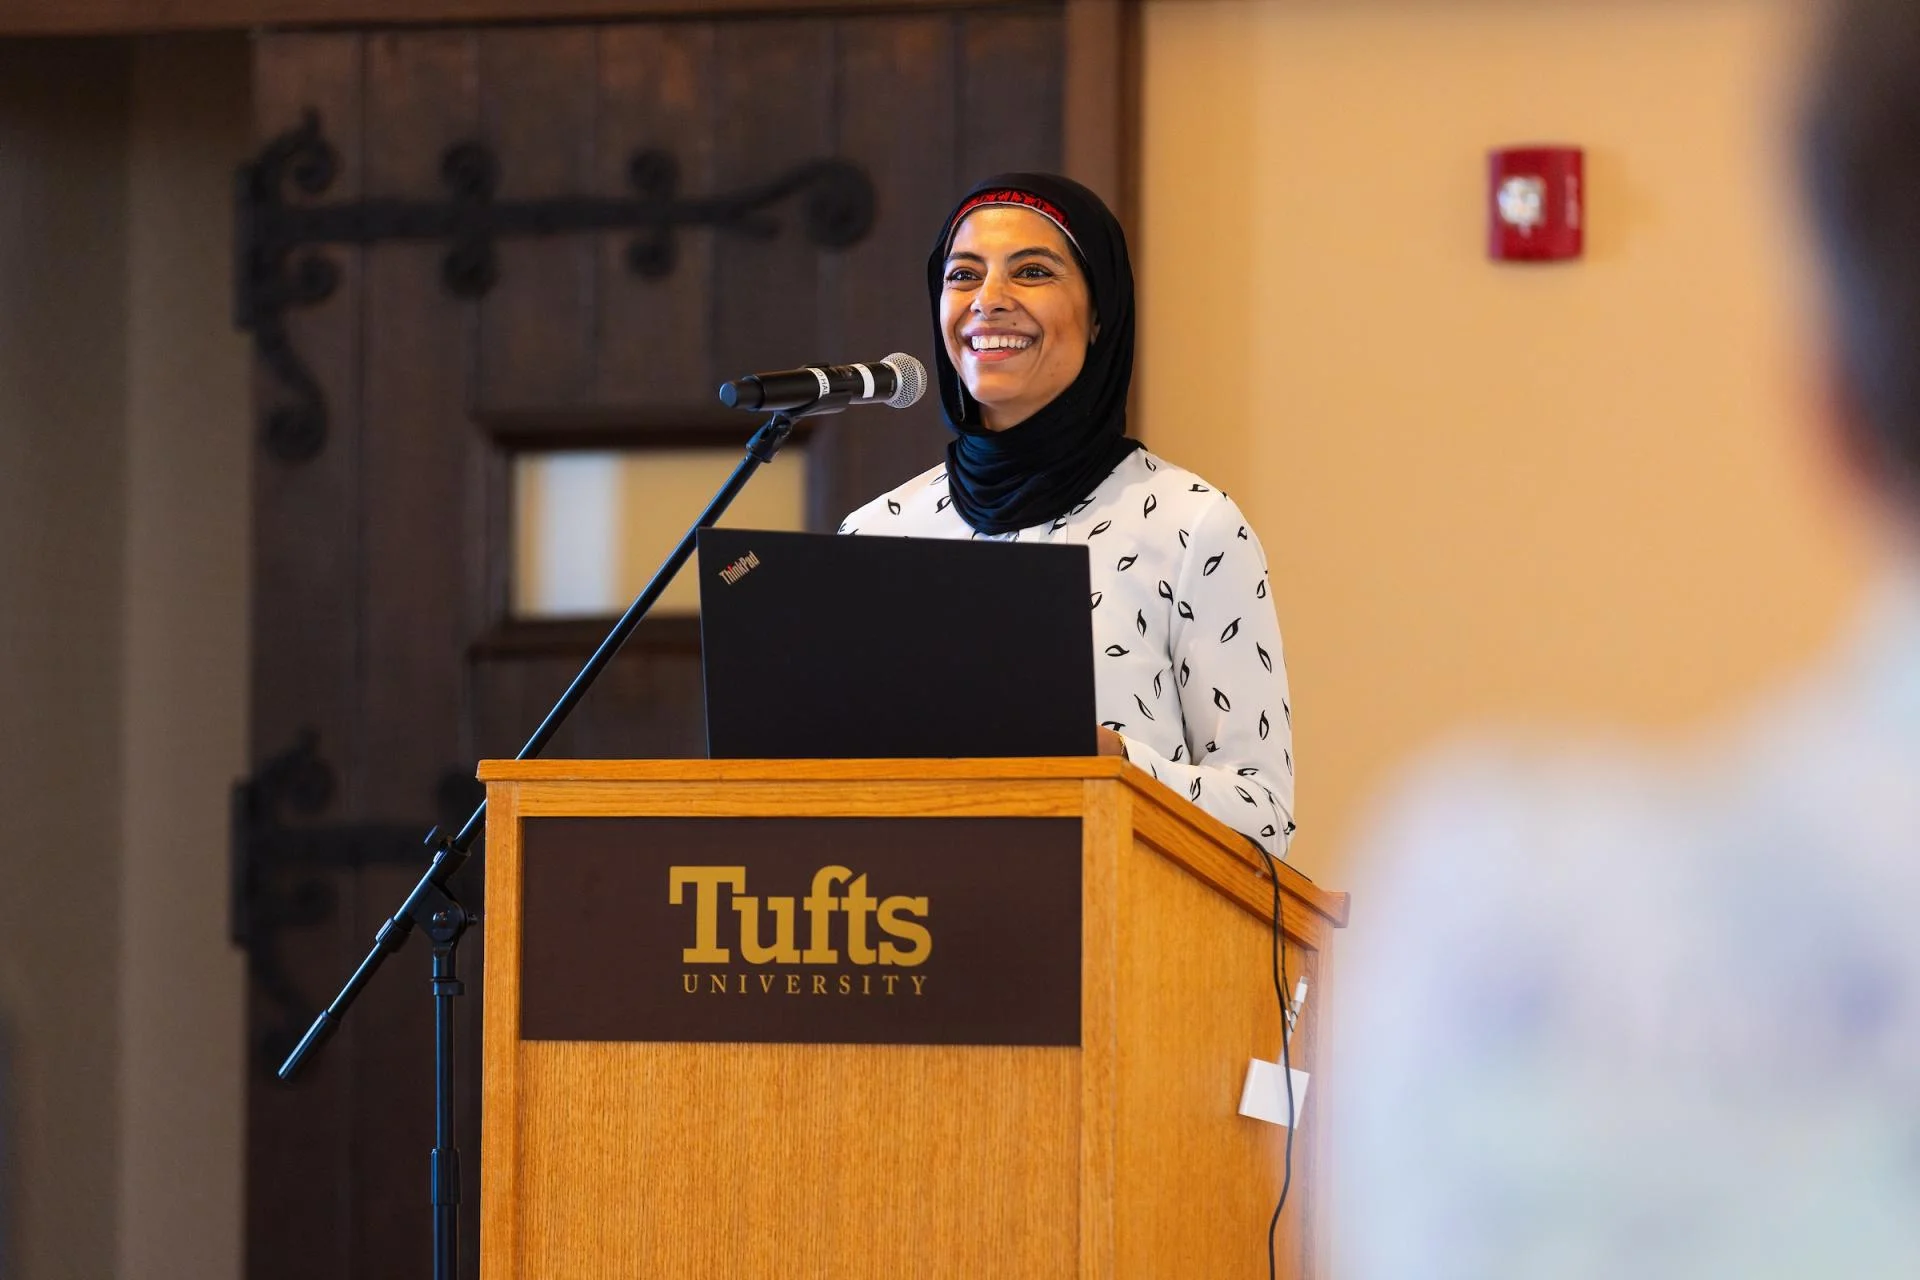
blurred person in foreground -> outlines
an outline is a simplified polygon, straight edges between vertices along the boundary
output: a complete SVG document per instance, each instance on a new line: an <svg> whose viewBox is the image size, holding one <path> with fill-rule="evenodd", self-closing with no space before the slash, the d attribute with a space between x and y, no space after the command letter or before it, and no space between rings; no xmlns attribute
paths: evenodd
<svg viewBox="0 0 1920 1280"><path fill-rule="evenodd" d="M1920 1278L1920 0L1843 0L1832 7L1803 110L1800 167L1830 292L1833 383L1828 431L1899 544L1863 618L1830 658L1691 753L1634 757L1617 749L1457 753L1417 780L1386 809L1357 898L1366 908L1343 955L1336 1052L1342 1273L1349 1280L1662 1278Z"/></svg>

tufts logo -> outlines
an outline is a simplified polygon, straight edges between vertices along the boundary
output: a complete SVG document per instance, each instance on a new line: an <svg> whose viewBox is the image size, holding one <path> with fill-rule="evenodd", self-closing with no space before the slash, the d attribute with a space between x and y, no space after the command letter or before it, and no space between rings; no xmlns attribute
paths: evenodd
<svg viewBox="0 0 1920 1280"><path fill-rule="evenodd" d="M926 963L934 942L928 925L929 899L924 896L876 896L869 891L868 876L839 865L822 866L814 873L807 897L748 895L746 866L675 866L669 868L669 903L693 907L693 945L682 948L682 962L690 966L732 966L737 961L762 970L776 966L835 966L838 974L731 971L683 974L683 988L687 994L924 995L926 977L893 973L859 973L846 970L913 969ZM797 921L803 912L806 917L806 948L799 946ZM723 913L723 893L731 910Z"/></svg>
<svg viewBox="0 0 1920 1280"><path fill-rule="evenodd" d="M720 576L727 585L733 585L755 568L759 567L761 563L757 556L751 550L720 570Z"/></svg>

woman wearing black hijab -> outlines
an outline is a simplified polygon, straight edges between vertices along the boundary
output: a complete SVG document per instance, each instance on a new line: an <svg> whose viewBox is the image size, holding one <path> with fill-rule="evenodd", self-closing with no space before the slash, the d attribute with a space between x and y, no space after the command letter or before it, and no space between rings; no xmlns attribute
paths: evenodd
<svg viewBox="0 0 1920 1280"><path fill-rule="evenodd" d="M1103 754L1124 754L1160 780L1279 855L1294 827L1290 710L1280 637L1261 547L1232 500L1197 477L1153 455L1125 434L1135 332L1133 279L1123 230L1097 195L1060 176L1017 172L988 179L962 200L944 224L927 265L936 329L934 368L943 411L955 436L943 464L855 511L842 526L843 533L1085 543L1091 550L1097 710Z"/></svg>

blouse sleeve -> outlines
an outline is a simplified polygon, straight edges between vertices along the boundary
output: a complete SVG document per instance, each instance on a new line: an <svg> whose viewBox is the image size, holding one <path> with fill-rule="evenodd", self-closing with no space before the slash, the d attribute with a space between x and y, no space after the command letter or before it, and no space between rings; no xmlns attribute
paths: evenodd
<svg viewBox="0 0 1920 1280"><path fill-rule="evenodd" d="M1169 655L1184 726L1185 748L1166 758L1142 742L1122 735L1129 759L1209 813L1256 840L1268 852L1284 858L1294 826L1294 767L1291 752L1291 709L1280 633L1262 547L1235 504L1223 494L1191 533L1171 609Z"/></svg>

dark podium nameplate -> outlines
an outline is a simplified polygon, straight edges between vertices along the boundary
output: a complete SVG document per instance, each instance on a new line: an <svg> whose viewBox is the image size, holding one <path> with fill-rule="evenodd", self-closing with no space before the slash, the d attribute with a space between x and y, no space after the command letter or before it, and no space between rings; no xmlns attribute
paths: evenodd
<svg viewBox="0 0 1920 1280"><path fill-rule="evenodd" d="M524 819L521 1037L528 1040L906 1044L1079 1045L1080 1041L1081 931L1081 827L1078 819L996 818L566 818Z"/></svg>

